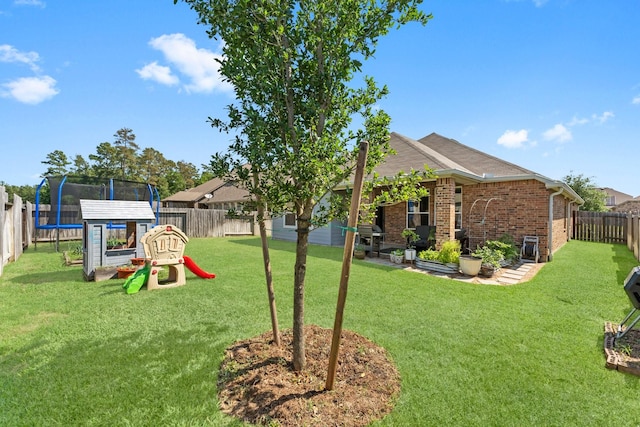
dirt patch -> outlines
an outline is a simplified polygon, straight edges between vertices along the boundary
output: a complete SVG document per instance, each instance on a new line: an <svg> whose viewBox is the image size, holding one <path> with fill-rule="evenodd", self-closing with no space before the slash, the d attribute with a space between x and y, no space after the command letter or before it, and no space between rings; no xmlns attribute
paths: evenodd
<svg viewBox="0 0 640 427"><path fill-rule="evenodd" d="M606 367L640 376L640 331L633 329L629 330L622 338L616 338L618 325L606 322L605 326L604 347L606 359Z"/></svg>
<svg viewBox="0 0 640 427"><path fill-rule="evenodd" d="M221 410L234 417L251 423L274 426L365 426L389 413L393 407L400 389L400 378L397 369L389 359L385 350L358 334L348 331L342 331L339 361L333 391L325 391L332 330L310 325L305 327L306 366L304 370L296 373L292 368L292 330L281 331L281 347L274 347L271 330L259 336L235 343L227 349L219 373L218 394Z"/></svg>

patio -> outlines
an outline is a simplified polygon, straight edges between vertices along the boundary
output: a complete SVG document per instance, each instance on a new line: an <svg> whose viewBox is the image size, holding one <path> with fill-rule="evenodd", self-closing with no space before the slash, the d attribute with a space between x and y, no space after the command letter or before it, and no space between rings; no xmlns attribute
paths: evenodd
<svg viewBox="0 0 640 427"><path fill-rule="evenodd" d="M474 277L458 274L453 275L438 273L417 268L414 264L410 264L406 262L402 264L396 264L390 261L388 254L383 253L378 257L366 256L364 261L417 273L427 274L432 276L457 280L462 282L489 285L499 285L508 286L526 282L533 278L537 273L545 264L532 262L533 261L523 260L513 265L501 268L490 278L478 276Z"/></svg>

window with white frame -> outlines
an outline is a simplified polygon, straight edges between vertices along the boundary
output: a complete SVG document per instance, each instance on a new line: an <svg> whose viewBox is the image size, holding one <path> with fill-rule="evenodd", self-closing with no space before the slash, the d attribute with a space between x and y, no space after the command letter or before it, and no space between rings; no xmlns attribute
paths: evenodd
<svg viewBox="0 0 640 427"><path fill-rule="evenodd" d="M286 228L295 228L297 227L297 223L296 216L294 213L285 213L283 220L283 227Z"/></svg>
<svg viewBox="0 0 640 427"><path fill-rule="evenodd" d="M414 228L420 225L430 225L430 212L429 208L430 204L430 196L422 197L419 201L407 201L407 228Z"/></svg>

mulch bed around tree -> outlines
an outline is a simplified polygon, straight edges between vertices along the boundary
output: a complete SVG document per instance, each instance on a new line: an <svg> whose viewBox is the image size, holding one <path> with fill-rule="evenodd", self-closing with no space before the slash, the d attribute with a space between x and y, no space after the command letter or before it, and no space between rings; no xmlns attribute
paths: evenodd
<svg viewBox="0 0 640 427"><path fill-rule="evenodd" d="M606 367L635 375L640 376L640 331L636 329L631 329L622 338L616 338L618 325L609 322L605 323L604 348L606 359Z"/></svg>
<svg viewBox="0 0 640 427"><path fill-rule="evenodd" d="M306 367L302 372L294 372L292 366L292 330L281 331L281 344L279 348L272 344L272 331L266 332L260 336L237 342L228 348L220 367L218 386L218 395L220 407L223 412L244 421L264 425L291 426L363 426L383 417L392 410L400 390L400 376L395 366L390 360L385 350L360 335L346 330L342 332L338 366L333 391L325 390L331 344L332 330L310 325L305 327Z"/></svg>

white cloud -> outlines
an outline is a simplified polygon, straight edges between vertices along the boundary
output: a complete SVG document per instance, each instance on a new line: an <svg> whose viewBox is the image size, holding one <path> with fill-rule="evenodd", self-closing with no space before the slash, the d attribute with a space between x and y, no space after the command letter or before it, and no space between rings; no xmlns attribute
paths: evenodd
<svg viewBox="0 0 640 427"><path fill-rule="evenodd" d="M544 140L549 140L553 141L562 142L570 141L573 138L571 133L564 125L560 124L556 124L553 128L549 129L543 133Z"/></svg>
<svg viewBox="0 0 640 427"><path fill-rule="evenodd" d="M21 63L25 64L29 66L33 72L38 72L41 70L37 64L40 58L38 52L22 52L16 49L12 45L4 44L0 46L0 62L11 63Z"/></svg>
<svg viewBox="0 0 640 427"><path fill-rule="evenodd" d="M16 5L33 6L38 6L42 8L46 7L46 3L40 0L14 0L14 4Z"/></svg>
<svg viewBox="0 0 640 427"><path fill-rule="evenodd" d="M170 86L179 83L179 79L177 76L173 75L170 68L165 66L158 65L155 61L151 63L144 66L143 68L135 70L140 76L142 78L146 80L152 80L162 84Z"/></svg>
<svg viewBox="0 0 640 427"><path fill-rule="evenodd" d="M185 85L185 89L189 92L209 93L215 90L226 91L231 89L230 84L223 82L219 72L219 65L216 59L222 58L221 54L213 52L207 49L197 48L195 42L183 34L177 33L175 34L163 35L157 38L151 39L149 43L151 47L162 52L166 60L188 79L189 83ZM163 72L165 78L171 75L171 69ZM147 64L142 70L148 67ZM139 74L141 70L137 70Z"/></svg>
<svg viewBox="0 0 640 427"><path fill-rule="evenodd" d="M4 90L0 90L0 96L8 98L12 98L22 103L35 105L51 98L59 93L59 90L55 88L56 80L48 76L41 77L27 77L18 79L2 85Z"/></svg>
<svg viewBox="0 0 640 427"><path fill-rule="evenodd" d="M609 119L614 117L614 113L609 111L605 111L602 115L598 116L595 114L592 115L592 119L602 124L609 120Z"/></svg>
<svg viewBox="0 0 640 427"><path fill-rule="evenodd" d="M586 118L579 118L576 116L574 116L571 121L567 123L567 126L571 126L570 127L578 125L583 125L589 122L590 121Z"/></svg>
<svg viewBox="0 0 640 427"><path fill-rule="evenodd" d="M518 131L510 130L505 131L503 135L499 139L498 137L497 143L504 146L508 148L521 148L528 139L528 131L524 129Z"/></svg>
<svg viewBox="0 0 640 427"><path fill-rule="evenodd" d="M547 0L532 0L532 3L537 7L541 7L549 1ZM524 0L502 0L508 3L511 2L520 2Z"/></svg>
<svg viewBox="0 0 640 427"><path fill-rule="evenodd" d="M636 104L634 105L640 104L640 95L639 95L635 97L634 97L632 101L632 104Z"/></svg>

